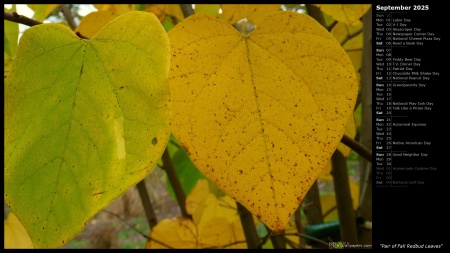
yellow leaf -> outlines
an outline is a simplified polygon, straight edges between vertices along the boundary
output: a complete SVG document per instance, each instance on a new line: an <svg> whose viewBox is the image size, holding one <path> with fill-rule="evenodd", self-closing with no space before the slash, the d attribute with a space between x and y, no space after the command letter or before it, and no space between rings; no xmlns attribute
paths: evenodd
<svg viewBox="0 0 450 253"><path fill-rule="evenodd" d="M102 11L92 12L85 16L81 21L79 25L76 29L75 31L88 38L92 38L107 24L114 19L121 15L117 12L115 12L108 10L104 10Z"/></svg>
<svg viewBox="0 0 450 253"><path fill-rule="evenodd" d="M346 53L330 33L309 16L289 11L271 13L249 36L242 35L227 22L210 15L197 14L182 21L168 33L172 52L170 79L174 116L173 133L185 148L196 167L222 190L243 205L276 232L282 231L339 143L355 103L358 85L352 64Z"/></svg>
<svg viewBox="0 0 450 253"><path fill-rule="evenodd" d="M147 6L145 10L146 12L150 12L156 15L160 21L161 22L163 22L165 17L165 14L163 10L157 7L159 6L155 4L151 4Z"/></svg>
<svg viewBox="0 0 450 253"><path fill-rule="evenodd" d="M329 159L329 160L324 167L319 175L319 178L323 180L329 181L333 180L331 173L332 166L331 159Z"/></svg>
<svg viewBox="0 0 450 253"><path fill-rule="evenodd" d="M161 220L152 230L150 234L151 239L147 241L145 248L150 249L155 249L172 248L176 249L183 248L221 248L238 241L246 241L242 231L243 230L235 230L240 228L239 227L236 222L240 222L240 220L236 220L232 223L223 218L214 217L214 218L207 221L204 225L197 227L197 225L189 219L180 217L176 218ZM245 244L240 243L229 247L247 248Z"/></svg>
<svg viewBox="0 0 450 253"><path fill-rule="evenodd" d="M254 24L258 24L269 14L273 12L277 11L281 8L281 4L221 4L222 12L222 18L229 22L231 25L242 19L246 18Z"/></svg>
<svg viewBox="0 0 450 253"><path fill-rule="evenodd" d="M371 8L371 4L314 4L318 7L324 12L332 17L336 20L350 26L357 25L361 24L359 19Z"/></svg>
<svg viewBox="0 0 450 253"><path fill-rule="evenodd" d="M23 226L17 218L13 213L9 213L8 217L4 223L4 249L19 248L33 248L32 242L27 232Z"/></svg>
<svg viewBox="0 0 450 253"><path fill-rule="evenodd" d="M208 181L204 179L199 179L189 195L187 196L185 206L187 213L193 215L196 211L200 204L206 199L210 192L209 193L209 188Z"/></svg>
<svg viewBox="0 0 450 253"><path fill-rule="evenodd" d="M338 220L338 216L336 203L336 199L335 194L323 194L325 195L321 195L320 200L321 202L322 212L324 216L324 222L328 222L336 220ZM356 183L356 182L350 179L349 180L349 185L352 202L354 210L358 209L359 203L359 187Z"/></svg>
<svg viewBox="0 0 450 253"><path fill-rule="evenodd" d="M134 10L134 5L132 4L94 4L94 7L99 11L110 11L120 15Z"/></svg>
<svg viewBox="0 0 450 253"><path fill-rule="evenodd" d="M34 13L33 18L41 22L43 22L54 10L60 6L60 4L27 4L28 7L34 11Z"/></svg>
<svg viewBox="0 0 450 253"><path fill-rule="evenodd" d="M324 222L328 222L338 220L338 215L337 211L335 194L325 194L320 196L320 199Z"/></svg>
<svg viewBox="0 0 450 253"><path fill-rule="evenodd" d="M200 179L194 188L191 192L186 199L186 211L192 215L194 222L198 225L215 217L225 218L231 223L238 215L236 203L233 199L226 195L220 198L210 192L209 182L205 179Z"/></svg>
<svg viewBox="0 0 450 253"><path fill-rule="evenodd" d="M218 4L196 4L194 10L196 14L208 14L212 15L217 16L219 15L220 5Z"/></svg>
<svg viewBox="0 0 450 253"><path fill-rule="evenodd" d="M164 10L166 14L174 17L181 21L182 19L183 21L184 17L183 13L179 4L164 4Z"/></svg>
<svg viewBox="0 0 450 253"><path fill-rule="evenodd" d="M150 249L175 248L197 248L198 244L197 242L198 234L196 225L189 219L180 217L176 218L164 219L158 222L156 226L152 228L150 236L153 240L149 239L146 244L145 248ZM160 242L165 244L158 243ZM165 246L168 245L169 247Z"/></svg>

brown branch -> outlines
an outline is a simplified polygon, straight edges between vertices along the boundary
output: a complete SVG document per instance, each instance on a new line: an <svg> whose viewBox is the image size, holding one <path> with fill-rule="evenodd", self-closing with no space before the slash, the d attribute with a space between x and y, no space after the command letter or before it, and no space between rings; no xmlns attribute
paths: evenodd
<svg viewBox="0 0 450 253"><path fill-rule="evenodd" d="M346 159L341 153L336 151L332 156L332 170L333 180L336 198L336 202L337 206L340 228L341 241L346 242L353 244L358 244L358 240L356 220L356 213L353 208L353 204L350 189L349 182L349 178L347 170L347 164Z"/></svg>
<svg viewBox="0 0 450 253"><path fill-rule="evenodd" d="M189 17L190 16L195 14L191 4L180 4L181 9L185 18Z"/></svg>
<svg viewBox="0 0 450 253"><path fill-rule="evenodd" d="M252 214L242 205L238 202L236 202L241 222L244 232L248 249L255 249L259 248L260 245L258 243L259 239L258 236L254 223Z"/></svg>
<svg viewBox="0 0 450 253"><path fill-rule="evenodd" d="M42 24L43 23L39 21L34 19L29 18L25 16L20 15L16 12L12 12L12 13L5 11L4 12L4 20L8 20L9 21L26 25L31 27L33 26Z"/></svg>
<svg viewBox="0 0 450 253"><path fill-rule="evenodd" d="M141 200L142 205L143 205L149 227L152 228L157 224L157 219L149 197L147 189L145 183L145 178L139 182L136 186L138 190Z"/></svg>
<svg viewBox="0 0 450 253"><path fill-rule="evenodd" d="M343 135L341 142L356 152L361 156L365 158L368 161L372 163L372 152L353 139L346 135Z"/></svg>
<svg viewBox="0 0 450 253"><path fill-rule="evenodd" d="M162 156L163 166L161 167L165 170L171 185L173 189L177 199L177 201L179 205L182 216L188 218L192 220L192 216L191 215L187 213L185 204L186 202L186 195L183 189L181 184L173 166L167 147L166 148Z"/></svg>
<svg viewBox="0 0 450 253"><path fill-rule="evenodd" d="M77 26L71 13L69 8L67 4L61 4L61 10L63 13L68 23L72 30L75 30Z"/></svg>

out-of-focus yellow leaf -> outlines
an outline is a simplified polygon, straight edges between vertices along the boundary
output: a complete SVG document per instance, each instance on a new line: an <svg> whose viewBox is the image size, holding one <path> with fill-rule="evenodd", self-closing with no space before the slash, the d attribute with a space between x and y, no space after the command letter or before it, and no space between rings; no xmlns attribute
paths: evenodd
<svg viewBox="0 0 450 253"><path fill-rule="evenodd" d="M129 12L134 10L134 4L94 4L94 7L99 11L110 11L115 13L119 15Z"/></svg>
<svg viewBox="0 0 450 253"><path fill-rule="evenodd" d="M197 248L198 244L198 234L196 225L190 219L186 218L178 217L179 218L164 219L158 222L156 226L153 227L150 233L150 237L154 240L148 240L146 244L145 248L150 249L175 248ZM161 245L159 242L165 243ZM168 245L169 247L165 246Z"/></svg>
<svg viewBox="0 0 450 253"><path fill-rule="evenodd" d="M258 24L269 14L281 9L281 4L221 4L222 12L222 18L229 22L231 25L242 19L246 18L254 24Z"/></svg>
<svg viewBox="0 0 450 253"><path fill-rule="evenodd" d="M353 140L356 135L356 126L354 114L353 112L352 115L350 115L347 125L346 124L345 135L346 135L351 138L352 138ZM348 157L351 151L351 148L341 142L338 145L337 149L344 157Z"/></svg>
<svg viewBox="0 0 450 253"><path fill-rule="evenodd" d="M324 12L329 15L333 17L334 19L347 25L353 26L354 25L359 25L361 21L359 19L368 11L372 4L314 4L318 7Z"/></svg>
<svg viewBox="0 0 450 253"><path fill-rule="evenodd" d="M184 17L183 13L179 4L164 4L164 10L166 14L174 17L181 21L182 19L183 21Z"/></svg>
<svg viewBox="0 0 450 253"><path fill-rule="evenodd" d="M79 25L76 29L75 31L88 38L92 38L93 37L107 24L114 19L121 15L117 12L112 11L108 10L104 10L102 11L92 12L85 16L81 21Z"/></svg>
<svg viewBox="0 0 450 253"><path fill-rule="evenodd" d="M176 249L185 248L220 248L225 246L228 248L246 248L246 244L243 243L227 246L237 241L245 241L245 237L242 231L242 227L236 231L235 228L239 228L236 222L240 222L240 220L235 220L232 224L224 218L215 217L205 222L202 226L198 226L189 219L180 217L177 218L167 219L161 220L152 230L150 234L151 239L147 241L145 248L150 249L155 249L172 248Z"/></svg>
<svg viewBox="0 0 450 253"><path fill-rule="evenodd" d="M336 199L335 194L325 194L320 196L320 198L322 210L324 217L324 222L328 222L336 220L338 220L338 216L336 204ZM359 202L359 187L356 183L356 182L350 179L349 180L350 193L352 198L353 207L355 210L358 208Z"/></svg>
<svg viewBox="0 0 450 253"><path fill-rule="evenodd" d="M60 4L27 4L28 7L34 11L34 13L33 18L41 22L43 22L54 10L60 6Z"/></svg>
<svg viewBox="0 0 450 253"><path fill-rule="evenodd" d="M328 193L330 194L325 194L320 196L320 199L323 217L324 218L324 222L328 222L338 220L338 215L336 207L336 203L335 194L334 194Z"/></svg>
<svg viewBox="0 0 450 253"><path fill-rule="evenodd" d="M320 179L324 180L329 181L333 180L331 173L332 166L331 159L329 159L329 160L324 167L319 176Z"/></svg>
<svg viewBox="0 0 450 253"><path fill-rule="evenodd" d="M206 199L210 192L209 191L209 185L208 181L204 179L199 179L201 180L198 180L195 186L192 190L190 194L187 196L185 206L187 213L193 215L196 211L200 204Z"/></svg>
<svg viewBox="0 0 450 253"><path fill-rule="evenodd" d="M159 160L169 139L172 114L168 78L170 51L167 35L160 23L153 14L137 11L124 14L111 22L90 40L80 39L68 27L58 24L43 24L27 28L21 38L11 70L5 81L4 171L5 201L27 230L36 248L57 248L66 243L83 230L88 220L106 206L144 178Z"/></svg>
<svg viewBox="0 0 450 253"><path fill-rule="evenodd" d="M231 223L238 215L236 203L233 199L226 195L222 197L218 197L210 192L209 182L205 179L200 179L194 188L191 192L186 199L186 211L193 216L194 222L198 225L215 217L225 218Z"/></svg>
<svg viewBox="0 0 450 253"><path fill-rule="evenodd" d="M13 213L9 213L7 218L4 224L4 248L7 249L17 248L15 249L24 248L33 248L33 244L27 232L23 226L17 218Z"/></svg>
<svg viewBox="0 0 450 253"><path fill-rule="evenodd" d="M159 8L157 4L149 4L151 5L146 5L146 9L145 10L146 12L150 12L156 15L160 21L161 22L163 22L165 18L165 14L163 9Z"/></svg>
<svg viewBox="0 0 450 253"><path fill-rule="evenodd" d="M358 85L352 64L346 53L330 33L309 16L289 11L271 13L249 36L242 35L227 22L210 15L197 14L182 21L169 32L172 54L170 78L174 117L173 133L185 148L196 167L223 191L243 205L276 232L282 231L338 145L344 132L356 100Z"/></svg>
<svg viewBox="0 0 450 253"><path fill-rule="evenodd" d="M149 4L147 5L146 6L146 11L154 13L160 20L162 22L164 19L165 15L168 15L174 17L180 21L184 19L184 17L183 13L179 4Z"/></svg>
<svg viewBox="0 0 450 253"><path fill-rule="evenodd" d="M221 4L196 4L194 10L196 14L208 14L212 15L217 16L219 15L220 5Z"/></svg>
<svg viewBox="0 0 450 253"><path fill-rule="evenodd" d="M290 220L284 232L286 234L284 237L289 240L297 246L298 246L299 246L302 239L300 236L294 234L296 233L300 233L297 228L294 221ZM288 249L293 249L293 247L289 244L287 242L286 247ZM299 247L295 247L297 248Z"/></svg>

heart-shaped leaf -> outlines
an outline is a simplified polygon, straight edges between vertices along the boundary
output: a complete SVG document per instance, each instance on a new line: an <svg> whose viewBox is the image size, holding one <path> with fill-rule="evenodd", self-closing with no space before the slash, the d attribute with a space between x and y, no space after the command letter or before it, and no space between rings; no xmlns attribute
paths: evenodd
<svg viewBox="0 0 450 253"><path fill-rule="evenodd" d="M186 149L195 166L221 189L242 204L274 231L281 232L339 143L355 104L358 85L352 64L347 54L329 32L309 16L289 11L271 13L249 36L241 34L225 21L209 15L194 15L181 22L169 32L172 53L170 79L174 116L173 133Z"/></svg>
<svg viewBox="0 0 450 253"><path fill-rule="evenodd" d="M68 27L57 24L45 24L32 27L25 31L18 46L17 55L5 84L5 200L29 233L35 247L58 247L66 243L80 232L92 216L146 176L160 158L165 148L170 134L171 106L168 76L170 53L167 35L159 21L153 14L141 12L128 12L109 23L91 40L79 39Z"/></svg>

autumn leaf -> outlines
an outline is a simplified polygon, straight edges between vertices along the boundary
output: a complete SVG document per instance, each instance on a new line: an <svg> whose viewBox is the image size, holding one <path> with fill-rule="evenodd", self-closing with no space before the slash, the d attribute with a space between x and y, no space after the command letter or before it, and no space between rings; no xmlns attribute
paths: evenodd
<svg viewBox="0 0 450 253"><path fill-rule="evenodd" d="M325 194L320 196L320 199L324 221L324 222L328 222L338 220L338 215L336 203L336 198L335 194L329 193L330 194ZM359 192L360 188L359 187L354 180L349 179L349 184L350 192L352 199L352 203L354 210L358 210L357 209L359 205Z"/></svg>
<svg viewBox="0 0 450 253"><path fill-rule="evenodd" d="M145 248L150 249L165 249L169 248L178 249L192 249L215 248L221 248L225 246L228 248L246 248L246 243L233 244L236 242L244 242L245 238L242 232L238 232L235 230L238 220L233 223L229 223L226 219L216 217L208 221L202 227L198 227L192 220L181 217L176 218L163 219L153 228L150 234L151 239L147 241Z"/></svg>
<svg viewBox="0 0 450 253"><path fill-rule="evenodd" d="M90 38L94 37L104 26L122 14L108 10L103 11L91 12L83 18L78 26L74 32L78 32L85 37Z"/></svg>
<svg viewBox="0 0 450 253"><path fill-rule="evenodd" d="M34 11L34 14L32 18L37 20L41 22L43 22L54 10L60 6L60 4L27 4L28 7Z"/></svg>
<svg viewBox="0 0 450 253"><path fill-rule="evenodd" d="M361 24L359 19L371 8L371 4L314 4L318 7L325 13L331 16L336 20L350 26L357 25Z"/></svg>
<svg viewBox="0 0 450 253"><path fill-rule="evenodd" d="M31 27L25 31L21 38L10 74L5 81L5 182L5 200L27 230L36 248L55 248L65 244L82 230L89 219L108 204L123 194L130 187L142 180L156 164L165 149L170 134L171 106L168 80L169 60L169 44L167 36L159 21L153 14L142 12L129 12L117 18L106 26L91 40L79 39L68 27L57 24L45 24Z"/></svg>
<svg viewBox="0 0 450 253"><path fill-rule="evenodd" d="M132 4L94 4L94 7L99 11L109 11L120 15L134 10L134 5Z"/></svg>
<svg viewBox="0 0 450 253"><path fill-rule="evenodd" d="M309 16L289 11L271 13L249 36L242 35L227 22L210 15L194 15L181 22L168 33L172 52L170 79L174 116L173 133L184 147L196 167L222 190L243 205L276 232L282 231L341 140L355 103L358 85L352 64L344 50L329 32Z"/></svg>
<svg viewBox="0 0 450 253"><path fill-rule="evenodd" d="M146 248L220 248L224 247L229 248L246 248L245 237L237 210L236 202L228 196L218 197L211 192L207 179L200 179L186 199L186 211L193 217L192 221L185 218L165 219L158 223L152 230L150 234L151 239L147 241ZM255 227L257 221L255 218ZM175 233L176 229L180 230Z"/></svg>
<svg viewBox="0 0 450 253"><path fill-rule="evenodd" d="M168 15L174 17L179 20L183 20L185 18L184 17L183 13L179 4L150 4L146 5L146 11L154 13L159 18L162 23L166 15Z"/></svg>
<svg viewBox="0 0 450 253"><path fill-rule="evenodd" d="M231 24L233 24L242 19L246 18L254 24L258 24L269 14L280 9L282 4L221 4L222 12L222 18L226 20Z"/></svg>
<svg viewBox="0 0 450 253"><path fill-rule="evenodd" d="M10 249L14 248L18 249L33 248L33 245L30 238L27 233L27 232L23 226L17 218L13 213L9 213L7 218L4 223L4 249Z"/></svg>

